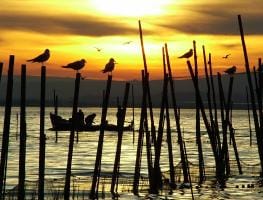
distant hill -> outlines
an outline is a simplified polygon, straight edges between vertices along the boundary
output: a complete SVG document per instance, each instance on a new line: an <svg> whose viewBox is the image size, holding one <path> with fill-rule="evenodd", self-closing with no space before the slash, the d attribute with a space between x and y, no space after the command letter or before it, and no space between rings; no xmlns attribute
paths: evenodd
<svg viewBox="0 0 263 200"><path fill-rule="evenodd" d="M65 78L47 77L46 84L46 104L50 106L53 105L53 90L56 90L59 98L59 106L71 106L73 101L74 79L72 78ZM101 106L103 91L106 87L106 80L81 80L79 105L84 106ZM194 107L194 90L192 80L174 80L175 91L177 102L180 107ZM245 88L247 84L246 74L236 74L234 80L233 95L234 107L243 107L246 103L246 97ZM39 106L40 88L40 77L32 77L27 77L27 105L32 106ZM163 80L151 80L150 84L153 107L160 107ZM113 81L112 84L110 99L110 106L116 106L116 100L118 96L122 98L124 93L125 81ZM133 84L134 90L135 105L139 107L141 103L142 90L141 81L129 81ZM13 101L14 105L19 105L20 97L20 76L14 76L14 86ZM0 104L4 106L7 77L3 75L0 86ZM199 82L200 89L204 100L206 103L206 98L207 88L205 79L201 78ZM223 86L226 93L228 89L229 77L223 74L222 78ZM214 79L215 86L217 89L217 79L215 76ZM131 94L129 103L131 103Z"/></svg>

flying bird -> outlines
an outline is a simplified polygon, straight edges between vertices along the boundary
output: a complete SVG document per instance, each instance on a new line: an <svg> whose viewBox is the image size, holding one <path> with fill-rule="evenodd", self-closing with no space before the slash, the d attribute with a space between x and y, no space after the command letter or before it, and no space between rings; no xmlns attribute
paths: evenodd
<svg viewBox="0 0 263 200"><path fill-rule="evenodd" d="M86 78L86 76L81 76L81 80L85 80Z"/></svg>
<svg viewBox="0 0 263 200"><path fill-rule="evenodd" d="M133 42L131 41L126 41L128 42L124 42L123 45L127 45Z"/></svg>
<svg viewBox="0 0 263 200"><path fill-rule="evenodd" d="M99 52L101 52L102 49L97 47L93 47Z"/></svg>
<svg viewBox="0 0 263 200"><path fill-rule="evenodd" d="M49 49L45 49L44 53L43 53L36 57L32 59L26 61L29 62L35 62L42 63L42 66L44 62L48 60L50 56L50 52Z"/></svg>
<svg viewBox="0 0 263 200"><path fill-rule="evenodd" d="M111 57L109 61L105 66L105 68L101 71L104 73L109 72L113 73L112 72L114 69L114 67L116 63L114 59L112 58Z"/></svg>
<svg viewBox="0 0 263 200"><path fill-rule="evenodd" d="M64 68L70 68L78 71L78 70L82 69L85 65L86 62L85 59L81 59L81 60L70 63L64 66L61 67Z"/></svg>
<svg viewBox="0 0 263 200"><path fill-rule="evenodd" d="M222 58L226 59L232 54L228 54L222 57Z"/></svg>
<svg viewBox="0 0 263 200"><path fill-rule="evenodd" d="M230 75L233 75L236 71L236 66L233 66L229 68L224 71L226 73Z"/></svg>
<svg viewBox="0 0 263 200"><path fill-rule="evenodd" d="M191 48L190 50L181 56L177 58L187 58L187 59L191 57L193 55L193 51Z"/></svg>

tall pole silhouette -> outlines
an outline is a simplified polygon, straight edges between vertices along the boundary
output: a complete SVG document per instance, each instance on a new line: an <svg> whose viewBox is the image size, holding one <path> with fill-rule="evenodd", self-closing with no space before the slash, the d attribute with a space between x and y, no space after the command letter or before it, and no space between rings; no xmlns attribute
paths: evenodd
<svg viewBox="0 0 263 200"><path fill-rule="evenodd" d="M66 177L65 181L64 192L64 199L67 200L69 199L70 195L70 186L71 170L73 151L74 141L75 133L76 119L78 104L79 93L80 79L81 76L80 73L76 73L75 83L74 96L72 112L72 122L69 140L68 156L67 161Z"/></svg>
<svg viewBox="0 0 263 200"><path fill-rule="evenodd" d="M14 55L10 55L9 62L8 74L7 87L6 97L5 106L5 110L4 123L2 141L1 159L0 168L0 199L4 199L5 191L5 184L6 174L8 155L9 142L10 126L11 113L12 103L13 79L14 63L14 59L15 59Z"/></svg>
<svg viewBox="0 0 263 200"><path fill-rule="evenodd" d="M44 130L45 124L45 99L46 79L46 68L47 67L43 66L41 68L41 81L40 108L40 129L39 148L39 172L38 198L40 200L44 200L44 186L45 172L45 151L46 141L45 128Z"/></svg>
<svg viewBox="0 0 263 200"><path fill-rule="evenodd" d="M18 199L22 200L25 199L25 172L26 152L26 118L25 120L26 114L26 65L22 65L21 70L21 90L20 109L20 141L19 160L19 174L18 193Z"/></svg>

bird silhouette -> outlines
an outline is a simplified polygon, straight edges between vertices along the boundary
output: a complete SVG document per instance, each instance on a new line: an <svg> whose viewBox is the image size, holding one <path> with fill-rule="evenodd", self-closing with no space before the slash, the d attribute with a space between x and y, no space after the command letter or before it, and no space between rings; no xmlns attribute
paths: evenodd
<svg viewBox="0 0 263 200"><path fill-rule="evenodd" d="M181 56L177 58L187 58L187 59L191 57L193 55L193 51L191 48L190 50Z"/></svg>
<svg viewBox="0 0 263 200"><path fill-rule="evenodd" d="M36 57L32 59L27 60L27 62L35 62L42 63L42 66L44 62L48 60L50 56L50 52L49 49L45 49L44 53L43 53Z"/></svg>
<svg viewBox="0 0 263 200"><path fill-rule="evenodd" d="M104 69L102 71L103 73L110 72L111 72L111 74L114 69L115 64L115 60L112 58L110 58L108 63L106 64Z"/></svg>
<svg viewBox="0 0 263 200"><path fill-rule="evenodd" d="M99 52L101 52L102 49L97 47L93 47Z"/></svg>
<svg viewBox="0 0 263 200"><path fill-rule="evenodd" d="M233 66L229 68L224 71L226 73L230 75L233 75L236 71L236 66Z"/></svg>
<svg viewBox="0 0 263 200"><path fill-rule="evenodd" d="M81 60L70 63L64 66L61 67L64 68L70 68L78 71L78 70L82 69L85 65L86 62L85 59L81 59Z"/></svg>
<svg viewBox="0 0 263 200"><path fill-rule="evenodd" d="M85 80L86 78L86 76L81 76L81 80Z"/></svg>
<svg viewBox="0 0 263 200"><path fill-rule="evenodd" d="M124 42L123 45L127 45L133 42L131 41L126 41L128 42Z"/></svg>
<svg viewBox="0 0 263 200"><path fill-rule="evenodd" d="M222 57L222 58L226 59L232 54L228 54Z"/></svg>

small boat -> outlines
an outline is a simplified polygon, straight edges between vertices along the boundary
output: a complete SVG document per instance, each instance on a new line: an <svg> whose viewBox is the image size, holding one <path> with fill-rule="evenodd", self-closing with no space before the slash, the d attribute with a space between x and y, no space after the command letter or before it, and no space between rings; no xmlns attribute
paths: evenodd
<svg viewBox="0 0 263 200"><path fill-rule="evenodd" d="M50 118L52 126L53 127L49 130L56 131L70 131L72 127L72 120L70 119L65 119L60 116L53 113L50 113ZM101 125L93 125L93 121L96 115L97 114L91 114L85 118L85 123L78 123L78 119L75 129L77 131L85 131L89 132L92 131L96 131L100 130ZM104 130L109 131L118 131L118 126L114 124L106 124ZM133 123L129 124L131 125L125 126L123 127L123 131L132 131L133 129Z"/></svg>

